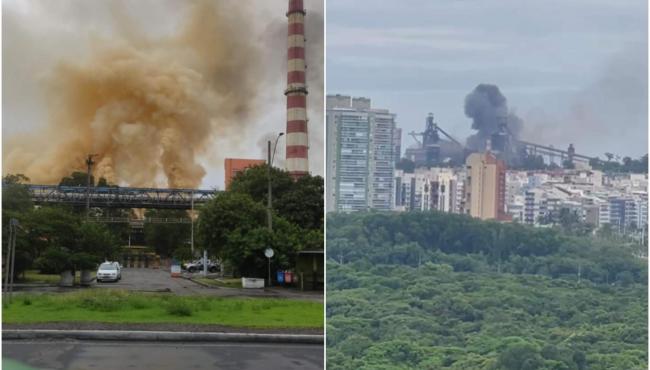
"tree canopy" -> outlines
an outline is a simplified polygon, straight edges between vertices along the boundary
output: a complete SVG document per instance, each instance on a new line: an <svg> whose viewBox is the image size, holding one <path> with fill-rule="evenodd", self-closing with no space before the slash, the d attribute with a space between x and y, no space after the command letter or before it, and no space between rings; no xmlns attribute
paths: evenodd
<svg viewBox="0 0 650 370"><path fill-rule="evenodd" d="M605 153L608 161L596 160L589 161L592 168L597 170L601 170L605 172L628 173L648 173L648 153L637 159L633 159L630 157L624 157L621 162L612 160L615 156L611 153Z"/></svg>
<svg viewBox="0 0 650 370"><path fill-rule="evenodd" d="M198 241L211 252L233 266L238 274L261 277L266 276L267 261L263 251L270 246L275 252L271 262L273 269L286 269L294 266L297 252L306 249L323 249L323 178L316 176L304 176L294 181L288 173L274 168L271 172L273 197L272 212L272 231L268 229L267 218L268 168L264 165L249 168L236 176L233 180L228 191L218 194L207 204L201 208L197 228Z"/></svg>
<svg viewBox="0 0 650 370"><path fill-rule="evenodd" d="M152 247L158 255L165 257L172 257L175 251L188 244L191 237L191 224L173 223L145 223L144 230L146 244ZM187 211L183 210L164 210L150 209L145 212L145 217L149 218L174 219L181 219L190 217Z"/></svg>
<svg viewBox="0 0 650 370"><path fill-rule="evenodd" d="M327 321L328 369L457 369L506 370L511 369L566 370L645 369L647 362L647 267L644 260L633 257L631 248L589 237L572 235L561 231L477 220L466 216L428 212L328 214L327 237Z"/></svg>
<svg viewBox="0 0 650 370"><path fill-rule="evenodd" d="M31 267L40 267L43 271L56 272L61 269L74 268L92 268L104 259L114 259L119 252L119 240L113 230L108 226L102 224L84 223L78 212L72 208L61 206L48 206L34 207L28 189L23 185L30 180L26 177L19 174L4 176L3 183L3 241L7 241L9 218L16 218L19 222L20 226L17 231L16 244L16 275Z"/></svg>
<svg viewBox="0 0 650 370"><path fill-rule="evenodd" d="M323 177L318 176L305 175L294 181L288 173L273 167L271 173L272 195L272 207L279 216L305 229L323 229L324 189ZM229 191L242 194L247 194L256 202L266 205L268 194L268 165L257 165L237 174L231 183Z"/></svg>

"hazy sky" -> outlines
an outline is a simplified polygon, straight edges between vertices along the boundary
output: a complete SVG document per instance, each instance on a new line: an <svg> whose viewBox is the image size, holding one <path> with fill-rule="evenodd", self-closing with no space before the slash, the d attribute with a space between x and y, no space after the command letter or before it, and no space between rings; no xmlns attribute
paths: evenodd
<svg viewBox="0 0 650 370"><path fill-rule="evenodd" d="M525 120L524 138L562 148L573 142L578 153L603 156L604 151L636 157L647 153L647 0L450 0L422 1L327 0L327 92L367 96L372 99L374 106L388 109L397 114L398 125L406 131L423 131L426 114L433 111L440 126L462 140L473 132L463 109L465 96L479 83L497 84L508 100L509 107ZM403 143L407 146L414 142L403 133Z"/></svg>
<svg viewBox="0 0 650 370"><path fill-rule="evenodd" d="M2 29L3 43L3 153L11 150L9 138L16 134L38 134L48 119L44 89L44 82L57 64L63 61L82 64L92 51L96 39L119 39L135 27L153 40L174 34L187 17L189 5L194 1L176 0L141 0L137 1L111 0L88 1L84 0L4 0L2 5L3 15ZM285 95L286 75L287 0L257 0L243 4L252 18L250 30L262 50L260 60L256 61L264 70L255 104L257 111L250 122L240 122L247 139L236 142L228 137L215 138L211 150L199 159L207 173L202 182L202 188L223 188L223 157L266 158L266 139L286 129ZM307 10L306 26L309 95L308 104L310 123L310 168L313 174L323 175L322 102L323 98L323 0L307 0L305 6ZM280 140L275 165L283 166L285 142ZM121 21L123 13L131 21L127 24Z"/></svg>

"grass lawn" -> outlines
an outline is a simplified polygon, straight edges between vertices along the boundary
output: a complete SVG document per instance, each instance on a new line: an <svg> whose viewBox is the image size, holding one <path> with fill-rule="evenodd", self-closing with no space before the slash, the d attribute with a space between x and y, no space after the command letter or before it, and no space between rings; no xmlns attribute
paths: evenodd
<svg viewBox="0 0 650 370"><path fill-rule="evenodd" d="M323 328L323 304L318 302L268 298L239 298L196 296L190 297L151 293L139 293L110 289L91 289L70 293L46 294L25 294L17 295L11 305L2 309L2 323L23 323L68 322L147 323L168 323L213 324L236 327L261 328Z"/></svg>
<svg viewBox="0 0 650 370"><path fill-rule="evenodd" d="M37 270L26 270L23 279L22 275L14 282L19 283L33 283L54 284L58 284L60 280L60 274L42 274ZM76 271L75 277L75 281L78 282L80 281L80 271ZM95 272L92 272L91 276L93 277L95 276Z"/></svg>
<svg viewBox="0 0 650 370"><path fill-rule="evenodd" d="M209 285L220 287L237 288L242 288L241 278L231 278L217 279L198 277L200 278L193 278L193 280Z"/></svg>
<svg viewBox="0 0 650 370"><path fill-rule="evenodd" d="M37 370L37 369L24 364L15 360L3 357L2 360L2 369L11 370Z"/></svg>

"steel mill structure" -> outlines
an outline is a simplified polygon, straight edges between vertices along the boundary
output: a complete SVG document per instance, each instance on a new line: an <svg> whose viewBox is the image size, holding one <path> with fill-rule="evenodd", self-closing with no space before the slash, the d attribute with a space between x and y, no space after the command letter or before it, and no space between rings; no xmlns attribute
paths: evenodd
<svg viewBox="0 0 650 370"><path fill-rule="evenodd" d="M307 90L305 72L306 68L305 55L304 21L305 13L302 0L289 0L289 8L287 13L288 21L288 59L287 86L285 93L287 100L286 157L286 169L295 179L309 173L308 160L308 135L306 105Z"/></svg>

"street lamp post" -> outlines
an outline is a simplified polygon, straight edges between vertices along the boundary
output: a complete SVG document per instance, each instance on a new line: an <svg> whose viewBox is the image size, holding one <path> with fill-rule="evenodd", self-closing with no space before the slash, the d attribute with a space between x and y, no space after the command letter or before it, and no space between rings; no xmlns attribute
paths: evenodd
<svg viewBox="0 0 650 370"><path fill-rule="evenodd" d="M9 298L4 300L10 303L12 294L14 277L15 267L15 249L17 229L19 225L18 219L11 218L9 225L9 234L7 252L7 257L5 261L6 276L5 281L5 298Z"/></svg>
<svg viewBox="0 0 650 370"><path fill-rule="evenodd" d="M91 184L92 166L96 163L93 161L93 157L97 156L97 154L89 154L86 160L87 170L87 175L86 198L86 217L87 219L90 215L90 190Z"/></svg>
<svg viewBox="0 0 650 370"><path fill-rule="evenodd" d="M278 142L281 136L285 135L281 131L276 138L275 143L273 149L273 154L271 151L271 143L270 139L267 143L267 148L268 164L267 168L268 186L267 209L267 217L268 227L271 232L272 230L272 211L271 213L272 205L272 186L271 169Z"/></svg>
<svg viewBox="0 0 650 370"><path fill-rule="evenodd" d="M281 132L277 136L274 145L272 153L271 150L271 143L270 139L267 143L267 150L268 164L267 168L268 186L267 209L267 217L268 227L269 231L272 231L272 185L271 168L273 164L273 161L278 142L280 138L285 133ZM269 246L265 252L268 260L268 286L271 286L270 259L273 255L273 251Z"/></svg>

